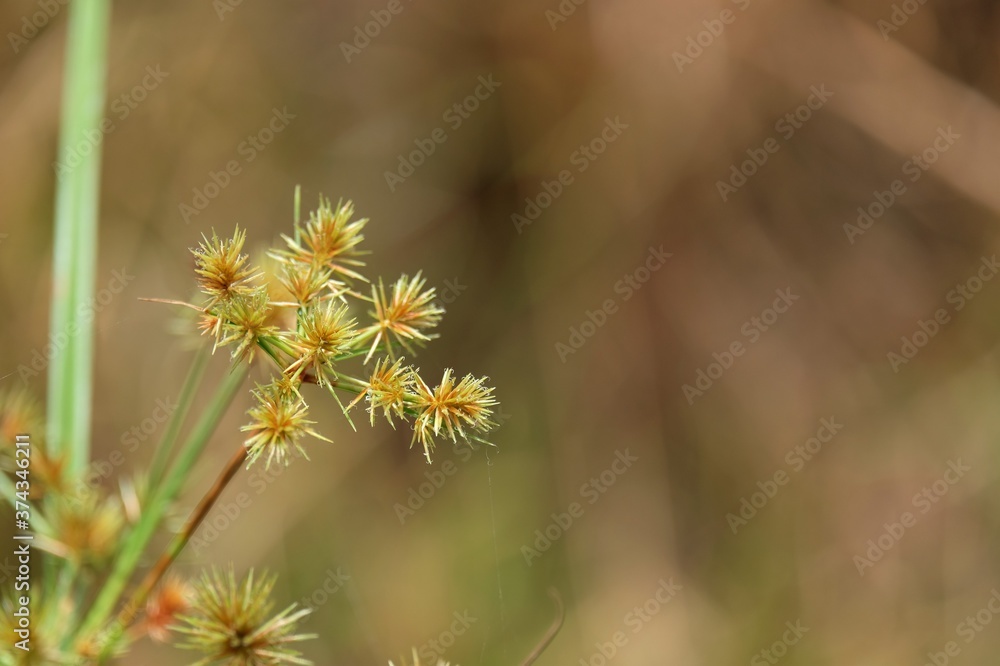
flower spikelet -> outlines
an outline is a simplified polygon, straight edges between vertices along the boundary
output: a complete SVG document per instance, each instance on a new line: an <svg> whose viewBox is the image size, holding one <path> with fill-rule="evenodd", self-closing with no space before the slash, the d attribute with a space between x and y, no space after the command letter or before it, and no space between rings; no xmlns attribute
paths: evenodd
<svg viewBox="0 0 1000 666"><path fill-rule="evenodd" d="M419 375L414 374L416 391L415 406L419 411L414 423L413 442L420 442L423 446L428 462L434 446L433 438L443 433L453 441L460 437L466 441L480 438L471 433L484 434L497 425L491 419L493 412L492 407L498 403L493 396L493 388L485 385L486 378L476 378L469 374L456 384L452 369L445 369L440 385L431 390Z"/></svg>
<svg viewBox="0 0 1000 666"><path fill-rule="evenodd" d="M237 295L248 293L254 288L249 284L258 277L253 268L246 266L247 255L241 254L246 237L245 230L241 231L237 225L232 239L220 240L213 230L211 241L205 235L198 248L191 251L195 258L199 289L211 298L206 309L220 302L225 302Z"/></svg>
<svg viewBox="0 0 1000 666"><path fill-rule="evenodd" d="M345 277L367 281L364 277L351 268L363 266L364 262L357 257L367 254L358 247L364 239L362 231L368 220L367 218L351 221L354 211L353 202L338 202L336 208L332 207L329 200L321 197L318 208L310 214L310 218L303 228L300 241L284 235L282 236L289 248L279 255L286 261L292 261L324 267Z"/></svg>
<svg viewBox="0 0 1000 666"><path fill-rule="evenodd" d="M398 359L390 364L390 359L382 358L377 362L365 389L354 400L349 407L353 406L363 398L367 398L371 424L374 425L376 411L381 408L385 417L394 428L393 414L405 420L404 408L407 397L412 395L415 373L411 367L402 365L403 359Z"/></svg>
<svg viewBox="0 0 1000 666"><path fill-rule="evenodd" d="M356 321L349 317L349 306L331 300L309 308L299 317L299 329L291 345L299 357L284 371L291 377L298 378L304 370L311 370L319 383L323 381L325 371L331 371L336 357L346 352L350 347L356 334L354 327Z"/></svg>
<svg viewBox="0 0 1000 666"><path fill-rule="evenodd" d="M180 623L172 628L186 637L179 647L201 651L206 656L193 666L207 666L211 664L226 664L230 666L251 666L312 665L291 644L313 638L314 635L296 633L299 622L310 613L310 609L298 609L295 603L277 614L270 617L273 606L270 596L276 580L274 576L255 577L253 570L243 579L238 581L231 566L225 571L214 570L204 573L201 579L195 583L190 612L179 617Z"/></svg>
<svg viewBox="0 0 1000 666"><path fill-rule="evenodd" d="M278 278L281 284L293 297L300 307L305 307L323 298L340 294L337 283L332 279L332 272L328 267L311 264L295 263L283 263L281 273Z"/></svg>
<svg viewBox="0 0 1000 666"><path fill-rule="evenodd" d="M241 295L231 300L224 306L219 325L219 334L221 338L216 346L224 346L231 343L239 343L232 354L233 359L239 361L252 361L256 349L261 340L277 334L278 329L269 323L272 309L266 287L260 287L245 295Z"/></svg>
<svg viewBox="0 0 1000 666"><path fill-rule="evenodd" d="M297 395L280 382L276 382L264 387L259 386L253 393L258 403L247 412L252 421L240 429L249 434L245 442L248 453L248 467L263 456L265 460L265 467L269 468L272 462L288 466L294 448L308 458L300 443L301 439L308 435L324 441L331 441L316 433L311 427L315 423L307 419L308 409Z"/></svg>
<svg viewBox="0 0 1000 666"><path fill-rule="evenodd" d="M413 278L403 275L391 286L391 296L387 298L385 287L380 280L378 287L372 284L372 300L376 309L371 313L375 322L361 331L361 339L372 338L371 348L365 360L366 364L375 352L381 342L385 342L389 356L393 356L392 343L393 339L411 354L415 353L409 341L426 342L434 337L424 332L436 326L440 321L444 311L434 300L436 295L434 288L424 289L426 282L419 271Z"/></svg>
<svg viewBox="0 0 1000 666"><path fill-rule="evenodd" d="M189 609L191 590L188 584L175 575L169 575L158 587L155 593L147 602L145 610L146 618L144 624L147 634L155 641L163 643L168 641L169 637L168 628L175 621L176 617Z"/></svg>
<svg viewBox="0 0 1000 666"><path fill-rule="evenodd" d="M31 434L37 441L41 439L41 434L44 430L44 416L41 403L23 388L10 388L0 393L0 468L6 467L9 463L12 468L15 455L17 435Z"/></svg>

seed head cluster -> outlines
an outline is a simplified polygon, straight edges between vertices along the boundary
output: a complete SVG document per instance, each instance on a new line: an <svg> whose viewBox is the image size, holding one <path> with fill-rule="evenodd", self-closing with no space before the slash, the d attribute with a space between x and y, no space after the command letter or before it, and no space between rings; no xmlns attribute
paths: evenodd
<svg viewBox="0 0 1000 666"><path fill-rule="evenodd" d="M466 375L460 379L448 368L433 387L399 353L415 356L417 349L437 337L435 331L444 313L422 273L400 276L387 289L382 279L372 282L364 275L363 231L368 219L354 219L353 204L340 202L335 207L323 197L302 226L296 221L293 235L282 235L284 246L267 251L257 268L243 252L247 234L237 227L231 238L221 239L213 232L194 249L196 278L204 302L187 305L198 312L197 329L214 340L214 350L229 346L234 365L262 362L271 379L252 391L254 403L242 428L247 464L287 465L297 452L305 456L304 442L309 438L330 441L316 430L302 389L309 384L326 389L349 421L349 411L364 400L372 426L378 414L394 428L399 420L412 426L411 447L418 443L429 463L438 439L481 441L496 425L492 417L498 404L485 377ZM269 598L275 578L250 574L238 581L231 566L227 571L211 570L191 587L173 580L164 585L147 607L149 636L160 640L168 627L184 637L181 646L203 653L195 665L272 666L311 664L292 646L310 636L298 633L297 626L309 611L291 606L273 616ZM421 666L415 650L412 666ZM340 395L351 398L345 407Z"/></svg>
<svg viewBox="0 0 1000 666"><path fill-rule="evenodd" d="M364 399L372 425L378 412L394 427L397 420L408 422L413 430L411 445L419 444L429 463L438 439L481 441L496 425L492 418L497 402L485 379L466 374L460 381L451 369L445 370L440 383L431 387L414 366L405 364L401 352L414 357L418 348L434 339L444 311L422 274L402 275L388 286L380 279L373 283L364 275L363 231L369 220L355 218L352 202L333 204L323 197L304 225L296 223L293 235L282 235L284 246L268 251L265 270L252 266L243 251L247 233L237 228L231 238L206 237L195 251L197 281L206 301L194 307L200 311L199 330L214 338L216 347L230 347L235 363L252 363L261 356L272 369L272 382L253 391L256 403L248 413L250 421L243 428L249 463L287 464L307 436L325 440L314 428L301 386L310 383L327 389L344 414ZM344 406L341 393L352 399Z"/></svg>

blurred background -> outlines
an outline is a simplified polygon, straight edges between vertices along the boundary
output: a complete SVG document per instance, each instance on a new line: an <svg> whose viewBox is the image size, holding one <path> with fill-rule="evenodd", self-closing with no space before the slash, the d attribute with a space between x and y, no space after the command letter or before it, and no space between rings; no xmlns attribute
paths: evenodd
<svg viewBox="0 0 1000 666"><path fill-rule="evenodd" d="M258 467L236 479L175 570L191 577L212 563L269 568L280 575L277 598L317 609L305 628L321 636L302 647L317 664L383 664L411 652L468 666L520 664L558 616L547 590L557 588L566 606L565 624L538 664L987 664L1000 648L1000 624L988 604L998 592L998 336L997 217L1000 207L1000 11L993 2L619 0L466 3L446 0L258 3L219 1L116 3L112 25L97 290L120 274L135 277L97 313L95 458L107 457L134 426L150 432L108 480L146 465L157 435L156 403L176 398L192 353L174 331L177 311L138 297L187 298L193 290L191 249L204 233L247 227L250 247L265 248L290 229L295 185L310 209L321 194L352 199L368 224L369 274L390 278L423 269L448 309L439 337L417 360L428 378L448 368L490 376L503 407L494 450L443 447L431 467L409 445L410 432L359 419L357 433L316 393L313 414L334 444L310 443L310 460L266 476ZM61 4L50 19L36 0L8 0L0 9L0 149L0 296L3 383L44 395L44 379L17 373L46 344L55 160L65 21ZM232 407L181 504L179 517L196 502L239 440L249 394ZM144 640L122 663L189 664L190 654ZM226 369L222 352L212 362L216 377Z"/></svg>

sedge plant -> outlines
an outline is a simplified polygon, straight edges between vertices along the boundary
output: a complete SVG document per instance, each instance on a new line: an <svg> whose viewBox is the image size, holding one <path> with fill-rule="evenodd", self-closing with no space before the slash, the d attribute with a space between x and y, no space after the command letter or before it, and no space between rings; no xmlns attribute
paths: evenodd
<svg viewBox="0 0 1000 666"><path fill-rule="evenodd" d="M394 429L401 422L410 430L409 443L430 463L438 441L487 442L497 402L486 378L444 370L437 381L428 380L408 359L433 338L444 311L421 274L401 276L389 285L364 277L363 231L368 219L355 219L351 202L332 203L323 197L304 223L298 223L298 192L292 232L254 264L245 251L246 232L237 227L228 236L204 235L192 251L199 298L194 302L149 298L193 313L191 324L204 340L153 458L150 473L125 480L113 495L78 479L66 463L66 455L41 438L35 441L38 543L58 573L52 588L41 591L33 652L48 663L106 663L125 653L134 641L147 637L201 652L198 664L270 665L307 663L295 646L310 636L298 630L309 611L292 606L275 613L270 599L275 577L251 571L239 577L232 568L212 568L196 581L186 582L167 573L229 482L245 467L287 465L296 453L308 457L309 440L332 441L317 430L302 388L310 384L322 389L321 398L337 405L353 429L352 412L364 410L371 425L383 417ZM201 500L150 568L139 570L154 537L166 531L166 519L232 399L246 389L254 402L240 431L231 433L233 453ZM4 451L11 450L13 433L35 430L44 410L20 391L0 398L0 433ZM193 398L202 382L207 355L228 351L229 369L182 442L177 438L181 425L196 410ZM252 364L261 366L270 380L247 388L246 377Z"/></svg>
<svg viewBox="0 0 1000 666"><path fill-rule="evenodd" d="M252 570L239 575L231 566L209 566L197 580L186 581L170 572L173 564L229 482L247 466L287 465L292 453L306 453L309 440L330 440L315 428L302 389L306 384L321 387L351 423L351 411L367 410L371 425L379 417L411 428L410 443L430 462L438 440L483 440L493 428L497 402L485 378L445 370L435 382L408 361L432 338L443 313L421 273L387 283L364 276L364 219L354 219L352 205L321 200L306 222L300 223L300 196L296 189L292 231L255 266L244 250L246 231L205 235L193 250L199 299L192 303L160 299L190 312L203 339L146 471L120 478L114 491L89 478L94 344L93 298L98 236L101 145L96 145L73 168L61 169L56 184L50 339L68 342L49 362L45 405L23 389L0 391L0 496L30 517L34 557L27 587L5 585L0 593L0 633L11 638L26 630L18 595L30 595L30 634L21 647L0 650L0 666L23 664L103 665L124 656L139 639L168 642L193 651L195 664L270 665L309 664L296 646L313 635L304 632L307 611L294 606L276 610L271 599L275 577ZM104 115L110 0L74 0L69 7L59 146L62 157L98 130ZM232 441L233 453L179 530L170 530L177 501L234 398L248 390L255 401L240 432L222 433ZM206 399L198 399L213 352L228 350L230 368ZM249 388L246 382L251 364L263 365L270 380ZM18 440L30 434L30 471L17 461ZM170 537L162 553L150 552L155 536Z"/></svg>

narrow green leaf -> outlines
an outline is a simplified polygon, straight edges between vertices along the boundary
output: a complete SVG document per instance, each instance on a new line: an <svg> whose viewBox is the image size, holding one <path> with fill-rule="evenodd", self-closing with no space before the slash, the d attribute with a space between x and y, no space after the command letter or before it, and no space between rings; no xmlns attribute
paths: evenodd
<svg viewBox="0 0 1000 666"><path fill-rule="evenodd" d="M48 442L54 454L64 453L66 471L72 475L82 475L89 460L93 358L93 298L97 249L101 151L100 141L93 145L88 136L99 136L106 98L106 45L110 13L110 0L76 0L69 5L68 31L63 89L56 191L52 297L50 317L50 342L58 349L48 367L48 397L47 420ZM92 146L89 151L80 150L80 146Z"/></svg>

